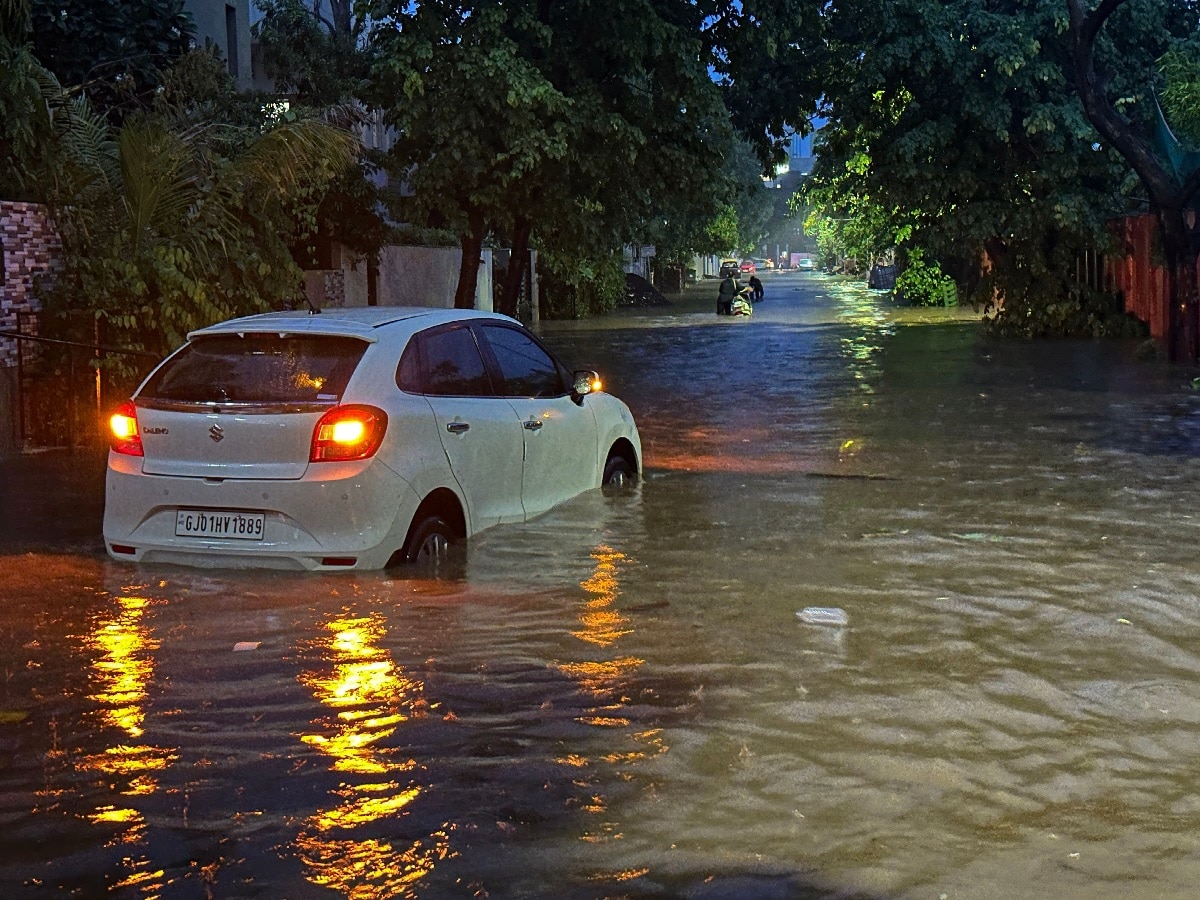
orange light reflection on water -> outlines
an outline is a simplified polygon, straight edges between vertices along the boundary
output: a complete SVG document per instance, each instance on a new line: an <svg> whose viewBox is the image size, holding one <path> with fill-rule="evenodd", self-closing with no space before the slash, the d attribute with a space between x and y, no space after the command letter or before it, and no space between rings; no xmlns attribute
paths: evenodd
<svg viewBox="0 0 1200 900"><path fill-rule="evenodd" d="M298 678L332 714L313 721L318 730L299 736L302 741L330 758L332 770L350 775L368 776L370 780L344 784L331 794L336 804L308 816L295 840L309 881L357 900L416 897L421 882L432 872L436 864L454 854L450 844L451 823L403 847L369 834L369 825L406 814L406 808L423 794L424 786L395 776L418 771L417 761L398 754L387 742L404 722L425 714L424 685L404 671L381 644L386 636L386 623L380 615L357 616L343 614L324 623L328 635L313 643L322 660L322 669L302 673Z"/></svg>
<svg viewBox="0 0 1200 900"><path fill-rule="evenodd" d="M177 752L143 742L148 692L154 676L155 655L160 645L146 621L152 600L126 591L115 598L112 611L97 618L84 643L90 657L88 690L102 725L122 733L125 738L96 753L81 753L72 760L76 771L99 773L120 797L146 797L158 790L157 774L178 760ZM108 845L128 847L121 861L123 871L113 884L112 892L133 892L145 898L157 898L167 885L163 869L150 870L149 858L134 851L145 843L147 824L143 814L128 802L99 805L86 817L93 825L118 828Z"/></svg>
<svg viewBox="0 0 1200 900"><path fill-rule="evenodd" d="M817 441L802 446L790 441L785 449L780 448L773 427L748 423L723 423L721 428L706 428L691 426L685 421L671 419L667 412L644 424L639 424L647 469L684 472L724 472L750 475L821 474L828 472L837 463L836 450Z"/></svg>
<svg viewBox="0 0 1200 900"><path fill-rule="evenodd" d="M608 743L629 738L634 742L633 748L611 751L598 758L606 764L631 767L667 749L658 730L619 735L620 730L629 730L632 722L628 714L632 682L636 672L644 665L644 660L634 655L613 653L619 641L634 632L633 621L616 606L621 596L620 572L629 561L626 555L605 545L599 545L591 554L595 564L592 574L579 584L587 596L578 617L580 627L570 633L594 651L600 651L599 657L559 662L557 668L594 699L594 704L576 718L581 723L614 732ZM620 823L612 820L606 797L602 793L594 792L580 803L580 810L597 818L578 836L582 843L603 843L622 839ZM570 753L557 758L560 764L578 772L573 778L577 784L594 786L597 782L585 774L595 762L581 753ZM618 873L617 880L626 880L627 873ZM612 873L598 877L612 879Z"/></svg>

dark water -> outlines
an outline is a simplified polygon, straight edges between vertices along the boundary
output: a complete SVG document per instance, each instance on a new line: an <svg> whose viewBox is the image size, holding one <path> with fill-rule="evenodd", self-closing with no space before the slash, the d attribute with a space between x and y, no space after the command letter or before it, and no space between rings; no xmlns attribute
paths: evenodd
<svg viewBox="0 0 1200 900"><path fill-rule="evenodd" d="M1132 347L1085 343L991 343L968 317L892 310L878 296L808 276L776 276L751 321L719 319L708 310L639 311L543 332L570 363L598 368L636 413L646 449L646 481L629 496L586 495L527 525L496 528L470 542L461 579L417 582L386 573L333 577L131 568L106 561L82 526L91 511L42 514L39 529L60 519L68 551L9 527L0 554L0 897L461 897L1194 897L1200 873L1200 681L1197 540L1200 535L1200 400L1187 371L1133 360ZM845 609L847 628L805 626L795 614L808 605Z"/></svg>

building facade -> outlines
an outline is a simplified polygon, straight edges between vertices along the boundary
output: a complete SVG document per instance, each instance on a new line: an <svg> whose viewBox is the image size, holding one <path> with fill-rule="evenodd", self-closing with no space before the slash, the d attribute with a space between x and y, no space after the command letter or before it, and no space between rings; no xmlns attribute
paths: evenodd
<svg viewBox="0 0 1200 900"><path fill-rule="evenodd" d="M183 4L185 11L191 14L196 27L196 39L199 47L210 43L217 46L225 62L239 89L250 89L253 83L250 23L250 0L184 0Z"/></svg>

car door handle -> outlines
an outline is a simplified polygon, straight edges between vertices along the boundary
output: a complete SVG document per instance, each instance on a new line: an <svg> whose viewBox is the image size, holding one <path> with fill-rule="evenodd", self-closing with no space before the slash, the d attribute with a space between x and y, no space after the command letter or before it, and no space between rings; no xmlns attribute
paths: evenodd
<svg viewBox="0 0 1200 900"><path fill-rule="evenodd" d="M523 423L523 427L527 430L534 431L540 430L543 426L543 422L540 420L531 418Z"/></svg>
<svg viewBox="0 0 1200 900"><path fill-rule="evenodd" d="M470 426L469 423L461 422L451 422L446 425L447 431L453 434L462 434L469 430Z"/></svg>

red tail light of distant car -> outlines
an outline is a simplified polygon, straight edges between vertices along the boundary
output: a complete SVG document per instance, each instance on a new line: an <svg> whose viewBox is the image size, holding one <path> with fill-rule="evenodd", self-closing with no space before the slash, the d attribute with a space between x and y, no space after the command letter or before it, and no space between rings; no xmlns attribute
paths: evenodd
<svg viewBox="0 0 1200 900"><path fill-rule="evenodd" d="M381 445L387 426L387 415L383 410L370 406L351 405L334 407L319 420L314 430L309 462L361 460L369 458L375 454Z"/></svg>

